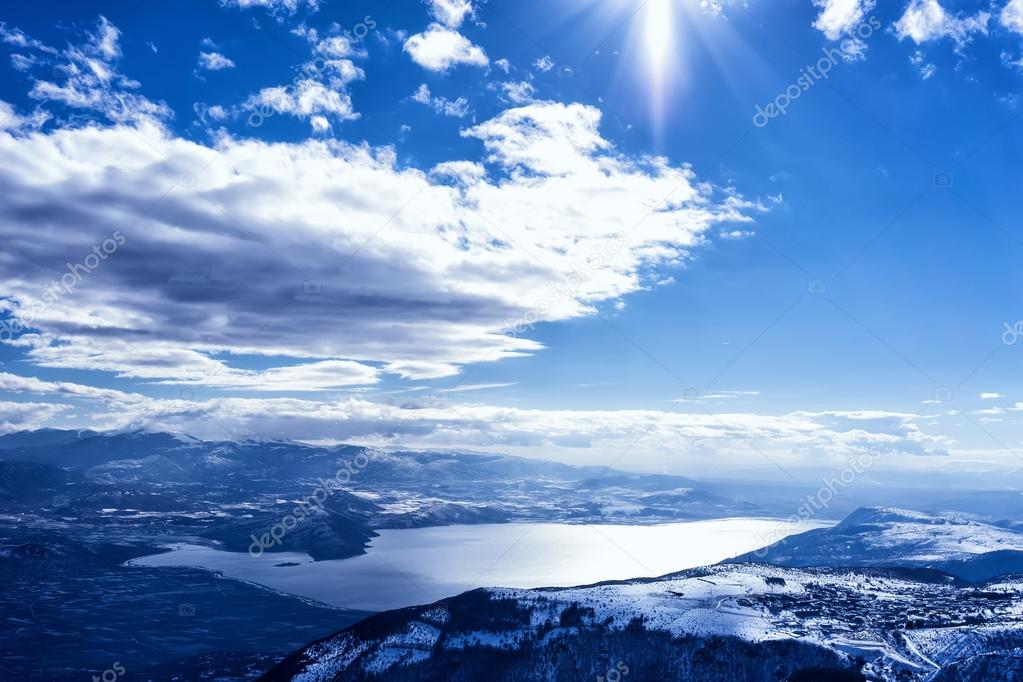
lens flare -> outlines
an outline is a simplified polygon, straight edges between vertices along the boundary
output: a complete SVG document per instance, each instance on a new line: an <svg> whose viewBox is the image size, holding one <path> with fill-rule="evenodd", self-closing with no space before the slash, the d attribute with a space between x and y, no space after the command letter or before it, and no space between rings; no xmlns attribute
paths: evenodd
<svg viewBox="0 0 1023 682"><path fill-rule="evenodd" d="M672 59L675 53L675 23L676 19L673 6L673 0L648 0L645 9L643 40L646 58L652 120L656 134L660 134L663 130L665 106Z"/></svg>
<svg viewBox="0 0 1023 682"><path fill-rule="evenodd" d="M672 0L649 0L645 10L645 29L644 39L646 48L648 65L653 73L664 72L673 40L674 28L674 18L672 8Z"/></svg>

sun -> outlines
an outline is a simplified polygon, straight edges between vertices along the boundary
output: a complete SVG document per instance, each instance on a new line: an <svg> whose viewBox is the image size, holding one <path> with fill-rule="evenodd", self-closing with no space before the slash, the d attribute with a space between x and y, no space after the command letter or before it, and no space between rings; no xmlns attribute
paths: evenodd
<svg viewBox="0 0 1023 682"><path fill-rule="evenodd" d="M676 14L676 0L648 0L643 9L642 42L651 117L655 135L661 135L665 124L664 117L668 92L677 67L678 43L678 18Z"/></svg>
<svg viewBox="0 0 1023 682"><path fill-rule="evenodd" d="M664 73L673 42L675 30L675 18L672 4L674 0L648 0L644 9L644 33L643 37L648 65L652 73Z"/></svg>

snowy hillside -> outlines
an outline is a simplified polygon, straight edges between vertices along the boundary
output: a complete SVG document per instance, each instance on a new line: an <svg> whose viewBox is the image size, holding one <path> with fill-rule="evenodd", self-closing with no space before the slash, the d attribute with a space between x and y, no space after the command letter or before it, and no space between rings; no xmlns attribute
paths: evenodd
<svg viewBox="0 0 1023 682"><path fill-rule="evenodd" d="M267 679L312 681L377 679L384 680L438 679L469 680L485 672L487 679L593 679L609 670L629 670L632 679L693 680L863 679L898 680L972 679L971 665L996 666L1004 676L1022 672L1018 651L1023 645L1023 580L1004 579L988 587L971 586L936 571L801 569L745 564L696 569L656 579L606 583L577 588L524 590L498 589L477 590L433 604L380 614L296 653L268 674Z"/></svg>
<svg viewBox="0 0 1023 682"><path fill-rule="evenodd" d="M760 561L787 566L901 566L937 568L969 580L984 580L1004 573L1023 572L1023 533L970 519L958 514L925 514L909 510L886 508L861 508L833 527L813 530L787 538L766 548L738 557L734 561Z"/></svg>

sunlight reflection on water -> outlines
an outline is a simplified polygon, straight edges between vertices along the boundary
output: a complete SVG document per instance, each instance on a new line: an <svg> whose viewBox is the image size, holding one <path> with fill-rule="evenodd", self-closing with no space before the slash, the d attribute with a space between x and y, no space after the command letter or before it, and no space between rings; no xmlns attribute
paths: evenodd
<svg viewBox="0 0 1023 682"><path fill-rule="evenodd" d="M227 552L194 545L178 545L172 552L136 559L131 564L153 566L192 566L222 572L225 576L338 606L363 610L382 610L430 602L481 586L523 587L580 585L606 580L660 575L692 567L711 564L762 547L765 538L777 539L791 532L832 525L830 521L796 526L780 520L750 519L727 519L646 526L628 525L580 525L549 523L524 523L465 525L380 531L366 554L348 559L314 562L304 553L268 553L256 559L247 553ZM279 566L290 561L299 565Z"/></svg>

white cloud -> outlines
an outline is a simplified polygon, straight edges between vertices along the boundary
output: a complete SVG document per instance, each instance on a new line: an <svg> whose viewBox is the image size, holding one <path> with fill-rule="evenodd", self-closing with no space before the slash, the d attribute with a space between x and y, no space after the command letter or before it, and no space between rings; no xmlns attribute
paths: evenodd
<svg viewBox="0 0 1023 682"><path fill-rule="evenodd" d="M270 114L286 114L307 120L314 133L324 133L332 129L332 123L357 119L361 115L355 111L348 87L351 82L365 78L365 72L348 57L363 58L368 54L347 32L322 37L318 31L303 25L290 32L307 40L313 56L311 60L299 66L297 75L290 84L264 88L252 95L240 106L233 109L235 113L244 115L251 123L253 119L260 123ZM336 26L333 31L341 31Z"/></svg>
<svg viewBox="0 0 1023 682"><path fill-rule="evenodd" d="M980 392L979 397L983 400L988 400L1004 398L1005 397L1003 394L995 392Z"/></svg>
<svg viewBox="0 0 1023 682"><path fill-rule="evenodd" d="M987 415L1002 415L1017 412L1023 412L1023 402L1018 402L1013 405L1008 407L1000 407L1002 406L981 409L974 411L974 414Z"/></svg>
<svg viewBox="0 0 1023 682"><path fill-rule="evenodd" d="M923 80L927 80L935 74L937 69L933 63L926 61L926 58L922 51L917 50L910 56L909 60L912 65L916 66Z"/></svg>
<svg viewBox="0 0 1023 682"><path fill-rule="evenodd" d="M441 393L454 393L487 390L498 388L503 388L517 385L517 382L504 382L500 383L463 384L451 388L445 388L437 389Z"/></svg>
<svg viewBox="0 0 1023 682"><path fill-rule="evenodd" d="M62 395L75 399L79 425L102 429L148 429L190 433L202 438L247 437L343 441L379 444L512 451L522 455L590 463L613 462L627 468L673 468L695 474L731 468L822 466L870 449L894 460L946 454L947 440L926 434L917 425L919 415L878 411L795 412L779 415L695 411L691 413L655 410L541 410L455 402L436 396L503 387L508 384L476 384L410 397L404 404L384 403L360 397L318 401L295 398L268 398L158 399L71 384L0 374L0 387L11 386L21 394ZM38 412L51 416L69 407L58 404ZM8 404L0 403L0 430L9 411ZM627 451L629 458L618 460Z"/></svg>
<svg viewBox="0 0 1023 682"><path fill-rule="evenodd" d="M950 15L937 0L911 0L903 15L894 25L896 33L900 40L909 38L917 44L949 37L960 47L968 43L974 33L986 34L990 14L986 12L979 12L974 16Z"/></svg>
<svg viewBox="0 0 1023 682"><path fill-rule="evenodd" d="M493 62L495 66L506 74L510 72L512 66L509 60L502 58L503 59L498 59Z"/></svg>
<svg viewBox="0 0 1023 682"><path fill-rule="evenodd" d="M217 52L205 52L200 52L198 63L200 68L207 70L221 70L235 67L235 63L230 59L223 55Z"/></svg>
<svg viewBox="0 0 1023 682"><path fill-rule="evenodd" d="M279 114L286 114L310 120L315 129L322 126L327 114L339 120L354 120L360 116L354 110L350 96L345 92L332 89L317 80L303 78L290 87L281 86L263 89L258 93L250 97L244 106L250 109L259 110L266 107Z"/></svg>
<svg viewBox="0 0 1023 682"><path fill-rule="evenodd" d="M720 390L706 393L695 393L692 395L687 395L674 400L674 402L695 402L705 400L730 400L739 398L760 396L760 392L755 390Z"/></svg>
<svg viewBox="0 0 1023 682"><path fill-rule="evenodd" d="M420 85L410 98L414 101L429 106L439 113L449 116L457 117L461 118L467 116L471 112L468 101L465 97L459 97L454 100L450 100L442 96L432 96L429 87L425 83Z"/></svg>
<svg viewBox="0 0 1023 682"><path fill-rule="evenodd" d="M1002 10L999 16L999 20L1002 26L1016 33L1023 34L1023 0L1010 0Z"/></svg>
<svg viewBox="0 0 1023 682"><path fill-rule="evenodd" d="M554 67L554 63L552 59L548 54L540 58L539 58L533 62L533 67L542 72L550 71Z"/></svg>
<svg viewBox="0 0 1023 682"><path fill-rule="evenodd" d="M48 113L40 109L36 109L30 116L23 116L18 114L10 103L0 100L0 130L17 131L26 131L39 129L50 117Z"/></svg>
<svg viewBox="0 0 1023 682"><path fill-rule="evenodd" d="M0 39L6 44L11 45L17 48L35 50L41 51L55 56L59 52L55 49L27 36L24 32L16 27L8 28L5 22L0 22Z"/></svg>
<svg viewBox="0 0 1023 682"><path fill-rule="evenodd" d="M118 71L116 63L122 56L119 29L101 15L93 31L84 33L84 42L68 45L64 50L58 51L30 38L17 28L10 29L0 24L0 36L7 42L30 50L34 53L16 60L16 66L30 72L44 72L45 76L33 78L29 97L44 103L58 102L70 108L94 111L113 121L121 122L153 117L168 118L172 113L165 103L152 101L137 93L139 83L126 77Z"/></svg>
<svg viewBox="0 0 1023 682"><path fill-rule="evenodd" d="M0 401L0 432L4 433L25 430L32 430L46 427L52 425L57 418L68 410L67 406L58 404L46 403Z"/></svg>
<svg viewBox="0 0 1023 682"><path fill-rule="evenodd" d="M0 371L0 390L13 393L25 393L41 395L58 395L70 398L79 398L104 401L114 403L136 402L147 398L139 394L129 394L118 390L98 388L86 385L69 382L53 382L40 380L34 377L27 377Z"/></svg>
<svg viewBox="0 0 1023 682"><path fill-rule="evenodd" d="M455 30L450 29L435 23L429 26L426 31L411 36L404 42L404 49L417 64L431 71L445 71L453 66L462 65L487 66L489 61L484 51Z"/></svg>
<svg viewBox="0 0 1023 682"><path fill-rule="evenodd" d="M498 86L501 90L505 99L515 104L526 104L534 101L535 89L528 81L520 81L518 82L501 82Z"/></svg>
<svg viewBox="0 0 1023 682"><path fill-rule="evenodd" d="M365 385L377 383L379 374L376 368L352 361L328 360L324 361L274 368L264 371L241 370L233 369L223 371L213 376L205 375L197 378L180 380L169 380L161 383L188 385L203 385L218 388L267 391L283 390L288 391L317 391L349 386Z"/></svg>
<svg viewBox="0 0 1023 682"><path fill-rule="evenodd" d="M319 54L331 58L360 57L367 56L364 48L357 46L355 42L350 36L344 35L337 35L318 40L315 31L311 31L307 33L312 37L314 50Z"/></svg>
<svg viewBox="0 0 1023 682"><path fill-rule="evenodd" d="M325 133L331 130L332 127L330 121L325 116L319 115L314 115L310 117L310 124L314 132L319 133Z"/></svg>
<svg viewBox="0 0 1023 682"><path fill-rule="evenodd" d="M450 161L438 164L430 170L430 175L434 177L443 178L449 178L463 185L469 185L480 181L486 177L486 170L481 164L467 161Z"/></svg>
<svg viewBox="0 0 1023 682"><path fill-rule="evenodd" d="M426 0L432 14L439 23L451 28L458 28L463 22L465 18L474 12L472 4L469 0Z"/></svg>
<svg viewBox="0 0 1023 682"><path fill-rule="evenodd" d="M875 7L875 0L814 0L814 5L822 10L812 25L825 34L829 40L839 40L842 36L850 34L864 19L867 13Z"/></svg>
<svg viewBox="0 0 1023 682"><path fill-rule="evenodd" d="M225 7L233 7L242 9L261 8L275 14L291 15L296 13L300 7L306 6L310 11L316 11L319 7L319 0L219 0L221 5Z"/></svg>
<svg viewBox="0 0 1023 682"><path fill-rule="evenodd" d="M31 362L50 367L98 370L145 381L251 387L264 380L281 390L374 381L374 369L416 379L452 375L464 364L519 356L542 348L529 338L529 324L594 314L598 305L644 289L646 278L683 265L722 223L743 222L760 207L699 181L691 169L669 165L665 158L621 155L599 133L600 111L585 105L538 102L503 113L464 132L480 141L495 172L493 179L477 159L452 159L429 173L398 165L394 149L330 140L275 144L220 136L215 147L176 137L156 123L53 130L42 135L0 131L0 228L11 247L0 254L1 308L20 316L35 310L31 325L40 331L17 340ZM122 230L126 243L70 293L39 309L47 285L115 231ZM288 107L311 116L349 111L340 101L312 85L284 98ZM264 356L262 373L246 371L239 357ZM103 178L103 201L96 200L97 178Z"/></svg>
<svg viewBox="0 0 1023 682"><path fill-rule="evenodd" d="M15 53L11 53L10 57L12 68L19 71L29 71L37 62L35 57Z"/></svg>
<svg viewBox="0 0 1023 682"><path fill-rule="evenodd" d="M600 111L592 107L554 103L546 103L507 110L497 117L468 130L463 134L481 139L491 155L489 160L514 168L532 169L551 175L565 174L578 170L589 163L589 155L609 148L610 144L599 135L598 127L601 117Z"/></svg>

